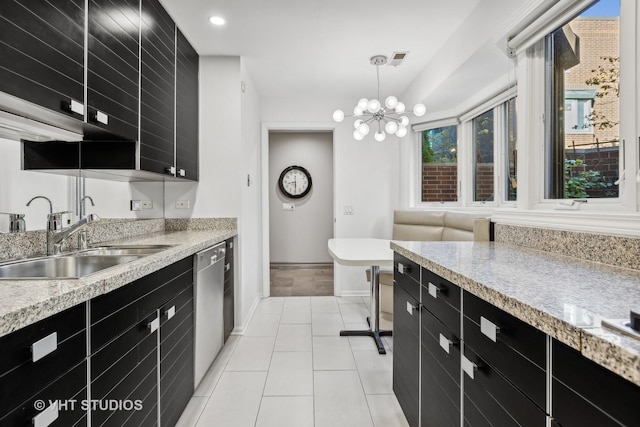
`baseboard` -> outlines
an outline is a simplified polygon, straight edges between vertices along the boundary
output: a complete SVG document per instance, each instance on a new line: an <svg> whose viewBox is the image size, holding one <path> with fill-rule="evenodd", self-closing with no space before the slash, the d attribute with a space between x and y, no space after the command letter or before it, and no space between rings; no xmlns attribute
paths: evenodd
<svg viewBox="0 0 640 427"><path fill-rule="evenodd" d="M337 295L337 296L348 297L353 297L351 296L358 297L369 297L370 295L370 291L366 290L349 290L341 292L341 295Z"/></svg>
<svg viewBox="0 0 640 427"><path fill-rule="evenodd" d="M244 335L245 332L253 316L262 297L258 296L254 300L254 302L251 307L248 315L245 321L242 326L235 326L230 335Z"/></svg>

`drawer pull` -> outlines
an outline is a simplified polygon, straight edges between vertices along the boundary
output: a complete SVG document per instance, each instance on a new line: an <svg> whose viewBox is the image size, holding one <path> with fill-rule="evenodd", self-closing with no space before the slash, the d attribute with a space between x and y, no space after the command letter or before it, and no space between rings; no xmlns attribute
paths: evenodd
<svg viewBox="0 0 640 427"><path fill-rule="evenodd" d="M414 306L411 302L407 301L406 304L406 308L407 312L411 315L413 315L413 312L418 310L417 306Z"/></svg>
<svg viewBox="0 0 640 427"><path fill-rule="evenodd" d="M497 335L500 331L499 327L487 319L482 316L480 317L481 325L481 332L495 343L497 340Z"/></svg>
<svg viewBox="0 0 640 427"><path fill-rule="evenodd" d="M58 409L58 403L59 402L55 401L48 407L38 414L32 418L32 425L35 427L47 427L57 419L59 414Z"/></svg>
<svg viewBox="0 0 640 427"><path fill-rule="evenodd" d="M443 290L431 282L429 282L428 285L428 289L429 295L430 295L434 298L438 298L438 294Z"/></svg>
<svg viewBox="0 0 640 427"><path fill-rule="evenodd" d="M105 125L108 125L109 120L109 116L106 114L100 111L96 111L95 121L96 119L96 121Z"/></svg>
<svg viewBox="0 0 640 427"><path fill-rule="evenodd" d="M231 262L227 263L226 262L224 271L226 272L230 271L230 267L231 267L230 263Z"/></svg>
<svg viewBox="0 0 640 427"><path fill-rule="evenodd" d="M477 371L478 367L477 365L469 360L464 356L462 356L461 359L461 363L463 371L472 379L474 379L475 372Z"/></svg>
<svg viewBox="0 0 640 427"><path fill-rule="evenodd" d="M57 332L53 332L53 333L39 340L32 344L31 348L32 354L32 361L35 362L41 359L47 355L53 352L57 349Z"/></svg>
<svg viewBox="0 0 640 427"><path fill-rule="evenodd" d="M174 317L176 311L175 306L173 306L166 310L166 312L167 320L172 319L170 318Z"/></svg>
<svg viewBox="0 0 640 427"><path fill-rule="evenodd" d="M72 99L71 98L69 106L69 110L73 113L83 116L84 116L84 104Z"/></svg>
<svg viewBox="0 0 640 427"><path fill-rule="evenodd" d="M453 342L448 339L443 335L440 332L439 337L439 341L440 345L447 354L450 354L450 349L453 344Z"/></svg>
<svg viewBox="0 0 640 427"><path fill-rule="evenodd" d="M178 175L182 177L186 176L186 171L183 169L178 169Z"/></svg>
<svg viewBox="0 0 640 427"><path fill-rule="evenodd" d="M147 326L151 333L155 332L159 327L159 318L156 318L150 322L149 323Z"/></svg>
<svg viewBox="0 0 640 427"><path fill-rule="evenodd" d="M410 272L410 267L409 265L405 265L401 263L398 263L397 266L398 272L401 274L406 274Z"/></svg>

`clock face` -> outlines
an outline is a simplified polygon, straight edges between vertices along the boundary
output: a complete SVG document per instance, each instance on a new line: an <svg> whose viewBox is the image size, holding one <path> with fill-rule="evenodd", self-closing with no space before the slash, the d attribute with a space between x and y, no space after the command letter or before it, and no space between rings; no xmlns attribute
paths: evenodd
<svg viewBox="0 0 640 427"><path fill-rule="evenodd" d="M287 197L294 198L301 198L308 194L311 189L312 183L311 177L308 171L304 168L300 166L289 166L282 171L278 183L280 189Z"/></svg>

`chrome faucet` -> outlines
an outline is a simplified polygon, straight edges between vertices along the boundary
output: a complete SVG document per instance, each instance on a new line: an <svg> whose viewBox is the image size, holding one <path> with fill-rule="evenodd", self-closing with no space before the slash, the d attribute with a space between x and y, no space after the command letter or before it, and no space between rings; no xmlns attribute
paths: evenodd
<svg viewBox="0 0 640 427"><path fill-rule="evenodd" d="M26 215L22 214L0 212L0 214L8 215L10 223L9 228L9 233L13 233L24 232L26 228L25 223L24 216Z"/></svg>
<svg viewBox="0 0 640 427"><path fill-rule="evenodd" d="M62 220L62 216L67 213L71 213L69 211L57 212L52 212L52 203L50 199L44 196L34 196L27 204L28 207L35 199L41 198L47 200L50 208L50 212L47 217L47 247L46 251L47 255L59 255L62 251L62 245L65 239L66 239L77 232L82 230L90 223L100 219L97 215L92 214L82 219L66 228L63 227Z"/></svg>
<svg viewBox="0 0 640 427"><path fill-rule="evenodd" d="M88 245L88 233L85 227L78 235L77 242L78 240L78 248L82 250L87 249ZM86 195L80 199L79 204L79 216L80 220L84 219L86 212L85 203L85 199L89 200L92 206L95 206L94 202L91 196Z"/></svg>

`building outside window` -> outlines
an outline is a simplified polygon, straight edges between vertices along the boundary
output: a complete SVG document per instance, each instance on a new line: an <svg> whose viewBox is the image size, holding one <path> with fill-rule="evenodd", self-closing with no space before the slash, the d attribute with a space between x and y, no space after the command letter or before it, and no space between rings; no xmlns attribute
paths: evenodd
<svg viewBox="0 0 640 427"><path fill-rule="evenodd" d="M516 147L517 141L517 125L516 102L516 98L512 98L505 103L505 133L506 137L505 166L505 173L506 179L504 183L505 187L505 201L517 201L517 151Z"/></svg>
<svg viewBox="0 0 640 427"><path fill-rule="evenodd" d="M473 164L473 177L474 183L473 202L486 202L494 200L494 111L490 110L476 117L472 121L472 129L474 153Z"/></svg>
<svg viewBox="0 0 640 427"><path fill-rule="evenodd" d="M545 199L574 198L617 198L619 193L617 184L620 174L619 88L618 83L620 54L619 43L619 18L620 0L600 0L569 22L547 36L545 42L547 70L546 81L547 95L546 106Z"/></svg>
<svg viewBox="0 0 640 427"><path fill-rule="evenodd" d="M422 131L422 138L421 197L422 202L454 202L458 200L457 143L457 125L451 125Z"/></svg>

